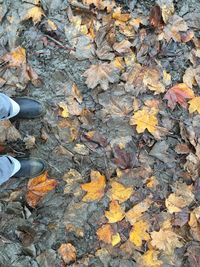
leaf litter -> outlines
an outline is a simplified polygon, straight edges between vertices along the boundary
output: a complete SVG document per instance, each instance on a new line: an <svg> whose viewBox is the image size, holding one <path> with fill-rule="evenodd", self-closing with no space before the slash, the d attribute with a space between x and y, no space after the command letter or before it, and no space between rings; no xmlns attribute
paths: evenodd
<svg viewBox="0 0 200 267"><path fill-rule="evenodd" d="M28 1L10 3L2 2L0 17L2 24L0 28L1 35L0 62L1 70L0 83L1 91L11 96L28 95L44 102L47 110L44 118L36 121L16 122L12 125L9 121L1 122L0 128L2 153L7 152L15 156L28 155L44 158L49 164L48 173L53 179L48 178L46 173L33 179L25 180L12 179L1 187L1 196L2 218L0 222L3 244L1 251L0 263L9 266L43 266L155 266L199 266L199 214L199 163L200 157L199 130L200 114L199 75L199 38L198 34L200 5L197 0L193 6L187 1L159 0L153 3L149 1L54 1ZM15 251L11 256L4 252ZM27 249L30 253L24 254Z"/></svg>

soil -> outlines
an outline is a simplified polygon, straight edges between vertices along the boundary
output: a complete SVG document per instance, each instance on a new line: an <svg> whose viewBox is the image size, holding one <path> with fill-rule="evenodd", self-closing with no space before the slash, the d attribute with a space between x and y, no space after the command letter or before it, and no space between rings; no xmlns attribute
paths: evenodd
<svg viewBox="0 0 200 267"><path fill-rule="evenodd" d="M181 138L178 123L180 116L183 121L186 115L181 108L177 108L175 114L173 134L165 136L164 140L157 142L159 146L156 151L152 151L155 141L149 134L137 135L135 128L129 124L129 117L118 116L110 116L109 106L110 108L109 96L112 95L115 101L123 100L130 107L134 98L119 88L116 83L109 86L109 90L103 92L99 86L92 90L87 87L83 73L93 64L97 62L97 58L87 59L84 55L74 56L70 49L71 45L65 34L68 20L67 11L69 4L67 0L42 0L41 5L47 17L55 21L59 29L54 33L48 30L45 24L45 19L34 25L31 20L20 22L16 28L9 29L9 16L18 22L25 9L34 4L31 0L23 1L1 0L3 20L0 27L1 43L0 54L2 55L20 45L26 49L28 62L37 73L41 82L38 87L30 83L24 88L14 88L5 84L1 91L11 96L27 96L39 100L45 105L46 113L42 119L18 121L12 122L23 137L17 141L7 140L6 144L7 150L16 156L28 156L40 158L47 162L49 177L58 180L58 186L46 195L35 208L31 208L26 201L26 196L27 179L18 179L14 177L0 187L0 267L56 267L65 266L58 252L60 245L64 243L71 243L77 250L77 260L66 265L75 267L90 266L101 267L105 266L120 267L139 266L135 259L140 251L136 250L131 256L117 248L112 248L110 252L107 247L100 245L96 232L100 225L105 211L109 204L109 198L105 196L100 201L87 203L81 201L84 194L79 185L89 181L90 170L97 170L104 174L108 180L116 175L116 167L113 161L113 153L99 141L92 143L85 139L85 133L89 131L97 131L111 147L120 140L129 140L131 144L129 149L136 152L145 165L147 160L160 183L158 198L162 201L169 193L171 183L177 180L178 175L181 171L181 165L184 159L182 155L177 156L173 150ZM192 48L191 44L171 42L166 47L166 56L160 58L161 65L171 74L173 84L180 82L185 71L189 65L188 60L188 54ZM58 113L58 104L68 98L68 89L75 82L83 97L80 108L90 110L89 118L85 118L86 122L79 120L78 116L72 116L69 128L58 127L58 123L61 119ZM142 13L147 16L155 2L146 0L136 1L117 1L125 11L130 10ZM176 13L183 17L192 12L200 12L200 1L174 0ZM126 203L126 210L142 199L146 193L141 180L124 177L124 185L133 186L138 192L135 198ZM192 242L199 245L194 239L187 240L187 246L178 250L175 262L165 263L162 267L179 266L191 266L185 255L187 247ZM69 189L63 177L71 168L80 174L81 178L74 179ZM24 140L28 136L34 136L36 140L35 144L31 149L27 149ZM159 157L156 153L163 150L165 145L169 146L167 155ZM78 144L84 144L84 153L78 153L74 147ZM76 132L74 140L71 135L70 127L74 128ZM126 230L123 234L125 240L129 236ZM155 208L155 222L159 212ZM147 156L151 150L153 156ZM101 252L97 253L101 247Z"/></svg>

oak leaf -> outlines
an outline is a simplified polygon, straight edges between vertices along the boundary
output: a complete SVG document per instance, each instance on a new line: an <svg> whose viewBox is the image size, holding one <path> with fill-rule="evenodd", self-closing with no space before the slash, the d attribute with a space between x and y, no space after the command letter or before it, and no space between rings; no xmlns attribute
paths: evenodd
<svg viewBox="0 0 200 267"><path fill-rule="evenodd" d="M115 181L111 182L111 187L112 187L109 192L109 198L112 200L118 200L120 204L121 203L122 203L129 199L130 197L133 193L134 192L132 188L130 187L126 187L123 185Z"/></svg>
<svg viewBox="0 0 200 267"><path fill-rule="evenodd" d="M58 252L61 256L63 260L65 263L66 264L70 263L71 262L76 260L76 249L71 243L67 243L65 244L61 244L61 245L58 250Z"/></svg>
<svg viewBox="0 0 200 267"><path fill-rule="evenodd" d="M113 231L110 225L108 224L106 224L102 226L97 230L96 234L97 232L98 239L108 244L111 244L112 242Z"/></svg>
<svg viewBox="0 0 200 267"><path fill-rule="evenodd" d="M83 73L83 76L87 78L86 81L86 83L88 87L93 89L94 88L99 84L100 84L103 90L107 90L109 85L109 82L112 83L116 82L119 78L116 68L114 68L114 65L107 63L102 63L104 64L91 65L90 68Z"/></svg>
<svg viewBox="0 0 200 267"><path fill-rule="evenodd" d="M104 193L104 190L106 185L106 181L105 176L100 174L100 172L92 170L90 175L91 179L91 182L83 184L81 186L82 189L88 193L84 196L82 200L88 202L92 201L99 200L103 197Z"/></svg>
<svg viewBox="0 0 200 267"><path fill-rule="evenodd" d="M157 249L165 251L166 254L171 255L174 253L174 249L177 248L179 248L183 246L183 244L179 241L180 237L170 229L160 229L158 232L156 231L151 232L151 239L152 237L151 245L157 248Z"/></svg>
<svg viewBox="0 0 200 267"><path fill-rule="evenodd" d="M33 8L29 9L26 15L23 19L23 20L27 20L31 18L34 24L35 24L41 21L43 15L44 17L45 15L41 7L37 6L34 6L36 7L31 7Z"/></svg>
<svg viewBox="0 0 200 267"><path fill-rule="evenodd" d="M149 208L152 202L150 199L147 198L141 202L137 204L127 212L126 211L126 215L125 215L127 220L129 221L131 225L135 225L133 224L135 223L139 220L140 220L144 212L146 212Z"/></svg>
<svg viewBox="0 0 200 267"><path fill-rule="evenodd" d="M130 241L133 243L134 243L134 245L139 247L142 246L142 242L143 240L148 241L150 239L150 235L147 232L148 228L149 230L149 226L146 221L141 220L139 221L137 221L133 226L129 234Z"/></svg>
<svg viewBox="0 0 200 267"><path fill-rule="evenodd" d="M196 97L195 97L187 103L191 104L190 105L189 108L189 112L192 113L196 111L200 114L200 96Z"/></svg>
<svg viewBox="0 0 200 267"><path fill-rule="evenodd" d="M187 107L187 103L186 101L187 99L191 99L195 96L193 91L187 85L183 83L181 83L174 86L168 90L163 99L169 100L168 101L168 107L169 107L173 110L178 102L181 106L185 108Z"/></svg>
<svg viewBox="0 0 200 267"><path fill-rule="evenodd" d="M137 132L139 133L143 133L145 130L146 129L152 134L156 133L157 130L158 120L156 116L158 111L154 108L150 109L146 107L143 107L143 109L136 112L134 114L130 121L130 125L137 125L136 128Z"/></svg>
<svg viewBox="0 0 200 267"><path fill-rule="evenodd" d="M158 260L158 257L159 251L157 251L153 249L150 249L144 253L142 258L144 266L153 267L159 267L161 266L163 262L160 260Z"/></svg>
<svg viewBox="0 0 200 267"><path fill-rule="evenodd" d="M109 223L114 223L120 221L125 217L125 213L124 212L120 206L118 202L119 201L113 200L110 203L109 207L109 211L105 211L105 217L108 219Z"/></svg>
<svg viewBox="0 0 200 267"><path fill-rule="evenodd" d="M42 198L44 196L50 191L54 189L56 187L57 183L57 181L53 179L48 179L47 175L47 171L45 172L39 176L31 179L29 181L27 187L28 190L26 194L26 200L30 207L35 207Z"/></svg>

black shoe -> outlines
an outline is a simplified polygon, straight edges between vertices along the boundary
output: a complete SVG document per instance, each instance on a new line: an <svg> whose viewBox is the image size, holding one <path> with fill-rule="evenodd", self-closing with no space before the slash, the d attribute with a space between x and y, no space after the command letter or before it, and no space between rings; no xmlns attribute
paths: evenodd
<svg viewBox="0 0 200 267"><path fill-rule="evenodd" d="M36 100L30 98L22 97L17 97L15 98L11 98L20 106L20 110L18 114L14 117L12 118L16 119L20 118L25 119L32 119L40 117L44 115L45 113L45 109L43 105L43 104Z"/></svg>
<svg viewBox="0 0 200 267"><path fill-rule="evenodd" d="M44 161L40 159L34 158L16 158L20 163L21 164L21 168L20 169L17 173L13 175L13 177L20 178L33 178L38 176L42 174L46 169L46 165Z"/></svg>

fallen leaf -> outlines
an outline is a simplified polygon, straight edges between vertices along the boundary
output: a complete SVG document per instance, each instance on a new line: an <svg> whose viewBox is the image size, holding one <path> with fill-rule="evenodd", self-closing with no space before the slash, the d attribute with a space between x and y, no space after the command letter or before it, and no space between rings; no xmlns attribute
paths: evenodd
<svg viewBox="0 0 200 267"><path fill-rule="evenodd" d="M128 151L128 147L122 148L122 149L118 146L120 145L114 145L113 149L114 159L115 160L113 160L116 165L122 169L125 169L132 168L137 165L136 151L133 150L135 149L129 150Z"/></svg>
<svg viewBox="0 0 200 267"><path fill-rule="evenodd" d="M170 229L160 229L158 232L156 231L151 232L151 239L152 237L151 245L157 248L157 249L165 251L166 254L171 255L174 253L174 249L177 248L179 248L183 246L183 244L179 241L180 237Z"/></svg>
<svg viewBox="0 0 200 267"><path fill-rule="evenodd" d="M26 64L26 50L22 47L20 46L16 48L9 53L5 54L1 59L6 62L9 62L9 67L20 67Z"/></svg>
<svg viewBox="0 0 200 267"><path fill-rule="evenodd" d="M88 87L93 89L94 88L99 84L100 84L103 90L107 90L109 85L109 81L111 83L118 81L119 77L119 76L114 67L112 67L112 64L107 63L104 63L96 65L91 65L90 68L83 73L83 76L87 78L86 81L86 83Z"/></svg>
<svg viewBox="0 0 200 267"><path fill-rule="evenodd" d="M58 102L59 110L59 115L64 118L66 118L70 115L69 114L68 108L66 103L62 102L60 102L59 104Z"/></svg>
<svg viewBox="0 0 200 267"><path fill-rule="evenodd" d="M65 244L61 244L61 245L58 250L58 252L61 256L63 260L65 263L66 264L70 264L68 263L72 262L76 260L76 249L71 243L67 243Z"/></svg>
<svg viewBox="0 0 200 267"><path fill-rule="evenodd" d="M188 247L187 249L187 253L184 255L188 256L188 261L190 265L188 266L195 267L199 267L200 265L200 247L199 245L194 243L195 244L191 243Z"/></svg>
<svg viewBox="0 0 200 267"><path fill-rule="evenodd" d="M126 211L126 215L125 215L127 220L129 221L131 225L133 225L138 221L140 220L144 212L146 212L149 208L152 202L150 199L146 198L146 199L137 204L127 212Z"/></svg>
<svg viewBox="0 0 200 267"><path fill-rule="evenodd" d="M165 90L165 86L159 81L160 79L160 74L158 70L151 68L153 69L147 69L144 75L143 80L144 85L147 86L148 89L155 92L155 94L159 94L164 92Z"/></svg>
<svg viewBox="0 0 200 267"><path fill-rule="evenodd" d="M41 21L43 15L44 17L45 15L41 7L37 6L34 6L36 7L31 7L33 8L29 9L27 13L23 19L23 20L27 20L31 18L34 24L35 24Z"/></svg>
<svg viewBox="0 0 200 267"><path fill-rule="evenodd" d="M194 240L199 241L200 241L200 224L198 219L195 213L196 212L191 212L190 214L190 218L188 224L190 227L191 228L190 231L191 234L194 239Z"/></svg>
<svg viewBox="0 0 200 267"><path fill-rule="evenodd" d="M112 15L112 18L119 21L123 22L127 22L131 17L130 13L121 13L121 8L119 7L115 9Z"/></svg>
<svg viewBox="0 0 200 267"><path fill-rule="evenodd" d="M178 102L181 106L185 108L187 107L187 103L186 100L189 99L194 98L194 93L186 84L182 83L181 83L174 86L168 90L163 99L169 100L168 101L168 107L169 107L173 110Z"/></svg>
<svg viewBox="0 0 200 267"><path fill-rule="evenodd" d="M171 77L170 73L167 73L165 69L163 72L163 83L167 86L169 86L171 83Z"/></svg>
<svg viewBox="0 0 200 267"><path fill-rule="evenodd" d="M150 109L146 107L143 107L143 109L136 112L134 114L130 121L130 125L137 125L136 128L136 129L138 133L142 133L147 129L150 133L154 134L157 130L157 128L158 120L156 116L157 114L157 109L154 108Z"/></svg>
<svg viewBox="0 0 200 267"><path fill-rule="evenodd" d="M154 27L154 28L158 28L163 26L164 24L161 11L160 7L157 5L155 5L155 6L151 8L149 17L150 25Z"/></svg>
<svg viewBox="0 0 200 267"><path fill-rule="evenodd" d="M134 191L133 192L133 188L129 187L126 187L119 183L115 181L114 181L112 182L111 183L111 187L112 187L109 191L109 198L112 200L116 200L120 202L118 203L122 203L129 199L131 195L132 195Z"/></svg>
<svg viewBox="0 0 200 267"><path fill-rule="evenodd" d="M82 189L88 193L84 196L82 200L88 202L92 201L99 200L103 197L104 193L104 190L106 186L106 181L105 176L100 174L100 172L92 170L90 175L91 179L91 182L83 184L81 186Z"/></svg>
<svg viewBox="0 0 200 267"><path fill-rule="evenodd" d="M196 97L193 98L193 99L188 102L190 106L189 107L189 112L192 113L196 111L200 114L200 96Z"/></svg>
<svg viewBox="0 0 200 267"><path fill-rule="evenodd" d="M58 30L57 29L57 26L54 22L49 19L48 18L47 22L50 28L54 31Z"/></svg>
<svg viewBox="0 0 200 267"><path fill-rule="evenodd" d="M121 239L120 235L118 234L120 233L115 233L117 234L112 235L112 242L111 240L112 246L115 246L120 243Z"/></svg>
<svg viewBox="0 0 200 267"><path fill-rule="evenodd" d="M130 46L131 48L132 44L127 40L124 40L118 43L116 43L113 45L113 49L119 53L122 54L131 52Z"/></svg>
<svg viewBox="0 0 200 267"><path fill-rule="evenodd" d="M47 175L47 171L45 172L39 176L31 179L28 181L26 197L26 200L29 205L30 206L34 208L39 202L47 193L55 188L57 184L57 181L53 179L48 179Z"/></svg>
<svg viewBox="0 0 200 267"><path fill-rule="evenodd" d="M144 266L153 267L159 267L164 263L160 260L158 260L158 256L160 252L155 250L151 248L152 249L150 249L144 253L142 257L143 263Z"/></svg>
<svg viewBox="0 0 200 267"><path fill-rule="evenodd" d="M133 224L133 226L129 234L129 238L132 243L134 243L135 246L140 247L142 246L142 242L143 240L148 241L150 239L150 235L147 232L148 228L149 230L149 226L146 221L140 220Z"/></svg>
<svg viewBox="0 0 200 267"><path fill-rule="evenodd" d="M157 3L160 7L162 12L162 17L164 22L167 23L170 17L173 15L174 11L174 7L173 0L158 0Z"/></svg>
<svg viewBox="0 0 200 267"><path fill-rule="evenodd" d="M183 144L177 144L175 148L176 153L181 154L189 154L190 153L190 149L187 144L181 143Z"/></svg>
<svg viewBox="0 0 200 267"><path fill-rule="evenodd" d="M188 30L187 32L183 33L181 33L181 41L184 43L186 43L192 40L195 35L193 30Z"/></svg>
<svg viewBox="0 0 200 267"><path fill-rule="evenodd" d="M83 3L86 5L94 5L97 9L102 10L104 10L106 7L107 12L111 12L111 9L112 11L115 5L115 2L114 1L106 0L83 0Z"/></svg>
<svg viewBox="0 0 200 267"><path fill-rule="evenodd" d="M156 188L156 187L159 183L155 176L151 176L151 177L146 179L146 186L149 188Z"/></svg>
<svg viewBox="0 0 200 267"><path fill-rule="evenodd" d="M96 233L97 233L98 239L108 244L111 244L112 242L113 231L110 225L108 224L106 224L104 225L98 229Z"/></svg>
<svg viewBox="0 0 200 267"><path fill-rule="evenodd" d="M118 203L118 201L116 200L112 200L110 203L109 207L109 211L105 211L105 217L108 219L109 223L114 223L120 221L124 218L125 215L124 212Z"/></svg>

